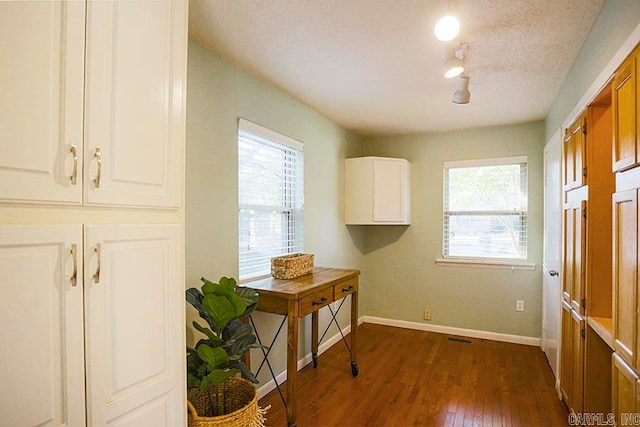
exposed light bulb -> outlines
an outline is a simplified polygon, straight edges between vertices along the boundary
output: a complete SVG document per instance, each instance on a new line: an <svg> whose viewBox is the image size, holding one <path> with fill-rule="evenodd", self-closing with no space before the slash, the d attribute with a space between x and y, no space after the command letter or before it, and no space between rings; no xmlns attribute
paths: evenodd
<svg viewBox="0 0 640 427"><path fill-rule="evenodd" d="M434 28L434 33L437 38L442 41L450 41L454 39L458 36L460 28L460 22L456 17L451 15L447 15L439 19Z"/></svg>
<svg viewBox="0 0 640 427"><path fill-rule="evenodd" d="M463 73L465 69L462 60L456 57L453 57L446 61L443 69L444 77L447 78L453 78L458 76Z"/></svg>

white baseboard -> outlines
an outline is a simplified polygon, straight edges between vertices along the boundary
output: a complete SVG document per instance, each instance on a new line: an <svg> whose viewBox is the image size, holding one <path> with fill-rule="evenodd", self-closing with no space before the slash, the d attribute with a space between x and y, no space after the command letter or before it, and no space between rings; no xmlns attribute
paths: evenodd
<svg viewBox="0 0 640 427"><path fill-rule="evenodd" d="M318 348L318 355L323 353L333 345L341 340L340 332L336 334L323 342ZM258 399L260 399L276 388L276 383L273 379L258 388ZM305 367L307 365L312 362L312 354L308 353L302 358L298 360L298 371ZM287 371L285 370L277 375L276 376L277 384L282 384L287 378ZM342 333L344 335L348 334L351 330L351 325L346 326L348 327L343 328ZM359 325L364 322L364 317L360 317L358 320Z"/></svg>
<svg viewBox="0 0 640 427"><path fill-rule="evenodd" d="M540 347L540 338L515 335L467 329L438 325L427 324L368 316L364 316L364 322L382 325L425 331L462 336L474 338L486 339L496 341L520 344Z"/></svg>

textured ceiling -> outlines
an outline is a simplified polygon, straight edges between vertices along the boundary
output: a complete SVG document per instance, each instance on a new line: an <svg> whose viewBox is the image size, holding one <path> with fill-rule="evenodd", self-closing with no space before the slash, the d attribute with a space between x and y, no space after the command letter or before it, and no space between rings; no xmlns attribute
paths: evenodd
<svg viewBox="0 0 640 427"><path fill-rule="evenodd" d="M547 114L575 57L592 27L605 0L453 0L453 7L461 22L460 42L468 44L469 50L465 60L470 79L471 103L466 105L453 104L450 99L457 86L457 79L443 79L442 66L453 44L438 41L433 34L433 25L447 9L449 1L443 0L190 0L190 37L278 87L350 131L365 137L384 136L438 131L516 123L543 119Z"/></svg>

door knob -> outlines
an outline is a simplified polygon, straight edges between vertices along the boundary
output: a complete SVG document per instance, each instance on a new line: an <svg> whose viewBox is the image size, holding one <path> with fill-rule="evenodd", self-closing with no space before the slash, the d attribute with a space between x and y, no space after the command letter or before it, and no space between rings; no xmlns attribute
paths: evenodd
<svg viewBox="0 0 640 427"><path fill-rule="evenodd" d="M558 276L559 274L560 273L556 270L550 270L549 273L550 276Z"/></svg>

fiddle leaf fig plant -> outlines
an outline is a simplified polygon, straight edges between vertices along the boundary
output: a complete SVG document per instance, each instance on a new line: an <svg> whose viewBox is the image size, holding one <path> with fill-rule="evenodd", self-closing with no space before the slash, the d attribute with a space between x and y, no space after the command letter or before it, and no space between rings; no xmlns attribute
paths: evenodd
<svg viewBox="0 0 640 427"><path fill-rule="evenodd" d="M246 352L251 348L260 348L252 326L242 322L242 318L252 313L257 306L258 295L255 290L238 286L233 278L222 277L217 284L203 277L201 289L191 288L186 291L186 301L195 308L206 325L193 321L194 328L207 336L198 341L194 347L187 347L187 374L188 388L199 388L204 392L211 386L217 387L225 381L238 373L255 383L259 382L242 361Z"/></svg>

